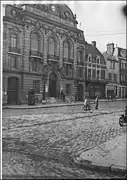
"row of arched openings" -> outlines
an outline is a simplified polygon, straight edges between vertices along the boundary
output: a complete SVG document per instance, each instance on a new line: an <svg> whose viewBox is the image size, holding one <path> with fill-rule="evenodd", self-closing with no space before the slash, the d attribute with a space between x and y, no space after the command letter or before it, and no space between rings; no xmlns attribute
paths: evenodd
<svg viewBox="0 0 127 180"><path fill-rule="evenodd" d="M31 51L34 51L43 52L44 48L44 42L42 38L43 37L40 37L38 33L35 32L31 34L30 41L30 47ZM59 56L57 55L59 55L60 46L59 45L59 39L56 37L51 36L51 37L48 38L47 50L48 54L53 55ZM65 40L63 43L63 57L69 59L70 57L70 59L74 57L74 48L73 44L71 40Z"/></svg>

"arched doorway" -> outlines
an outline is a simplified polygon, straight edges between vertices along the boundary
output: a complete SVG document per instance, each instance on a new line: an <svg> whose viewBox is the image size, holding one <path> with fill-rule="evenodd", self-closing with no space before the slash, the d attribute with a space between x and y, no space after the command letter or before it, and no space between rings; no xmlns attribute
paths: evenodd
<svg viewBox="0 0 127 180"><path fill-rule="evenodd" d="M77 93L78 91L77 95L78 93L78 101L83 101L83 95L84 89L82 84L79 84L77 88Z"/></svg>
<svg viewBox="0 0 127 180"><path fill-rule="evenodd" d="M51 73L49 77L49 92L48 90L49 94L49 97L56 97L57 95L57 87L56 89L57 83L57 79L55 73Z"/></svg>
<svg viewBox="0 0 127 180"><path fill-rule="evenodd" d="M19 79L16 77L9 77L8 80L8 88L7 92L8 98L8 104L18 104L18 93L19 87L18 89L19 85Z"/></svg>

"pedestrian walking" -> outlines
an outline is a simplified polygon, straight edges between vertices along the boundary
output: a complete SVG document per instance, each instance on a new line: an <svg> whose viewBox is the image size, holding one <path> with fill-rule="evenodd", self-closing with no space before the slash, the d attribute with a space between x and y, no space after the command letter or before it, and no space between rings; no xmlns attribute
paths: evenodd
<svg viewBox="0 0 127 180"><path fill-rule="evenodd" d="M65 93L63 91L63 100L65 103Z"/></svg>
<svg viewBox="0 0 127 180"><path fill-rule="evenodd" d="M61 99L63 99L63 89L61 89L60 96Z"/></svg>
<svg viewBox="0 0 127 180"><path fill-rule="evenodd" d="M95 109L98 109L99 102L98 99L98 95L95 100Z"/></svg>
<svg viewBox="0 0 127 180"><path fill-rule="evenodd" d="M77 102L77 93L75 93L75 102Z"/></svg>

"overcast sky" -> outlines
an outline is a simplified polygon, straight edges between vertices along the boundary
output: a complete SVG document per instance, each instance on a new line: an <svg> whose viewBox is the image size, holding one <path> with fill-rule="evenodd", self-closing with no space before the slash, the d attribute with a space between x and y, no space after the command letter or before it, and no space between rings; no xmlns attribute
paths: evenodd
<svg viewBox="0 0 127 180"><path fill-rule="evenodd" d="M77 19L79 23L78 28L82 29L84 32L85 38L87 42L91 43L91 41L95 40L97 44L98 49L103 52L106 50L106 44L112 42L119 47L126 48L126 20L121 11L121 9L126 3L126 1L63 1L61 2L65 3L70 7L73 12L73 13L77 15ZM58 3L58 1L51 1L54 3ZM16 2L21 3L21 0ZM103 35L105 34L111 34L109 35ZM27 1L25 1L26 5ZM31 1L29 2L33 2L35 1ZM39 2L43 2L45 1L41 1ZM37 0L36 3L38 2ZM121 33L123 34L118 34Z"/></svg>

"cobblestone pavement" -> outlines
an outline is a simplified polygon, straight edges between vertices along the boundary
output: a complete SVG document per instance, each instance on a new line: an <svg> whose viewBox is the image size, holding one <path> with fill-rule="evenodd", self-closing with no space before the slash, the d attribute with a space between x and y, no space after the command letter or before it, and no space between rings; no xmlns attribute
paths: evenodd
<svg viewBox="0 0 127 180"><path fill-rule="evenodd" d="M77 156L81 153L113 138L122 134L122 133L126 133L126 127L120 127L118 123L118 119L122 111L115 106L115 108L107 108L96 111L93 113L89 113L85 114L80 111L81 107L76 109L71 108L65 111L65 107L60 111L64 111L63 112L51 110L46 114L39 110L29 112L26 110L17 114L12 111L3 110L3 177L6 175L12 176L11 179L16 175L28 176L36 178L32 176L40 177L39 176L47 178L49 177L56 178L107 178L114 177L114 175L94 172L80 169L75 166L73 162L73 156Z"/></svg>

